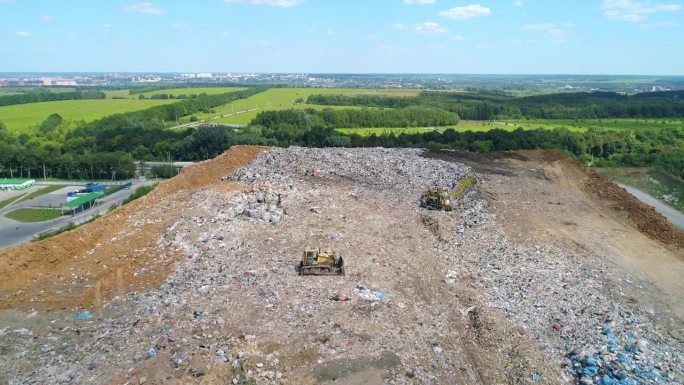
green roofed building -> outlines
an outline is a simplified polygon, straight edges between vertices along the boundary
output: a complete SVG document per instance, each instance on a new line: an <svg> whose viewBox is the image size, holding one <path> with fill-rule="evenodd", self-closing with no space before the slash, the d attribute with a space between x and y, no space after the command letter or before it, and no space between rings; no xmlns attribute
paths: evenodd
<svg viewBox="0 0 684 385"><path fill-rule="evenodd" d="M20 190L28 188L35 184L35 179L6 178L0 178L0 190Z"/></svg>
<svg viewBox="0 0 684 385"><path fill-rule="evenodd" d="M93 202L105 195L102 193L89 193L80 195L76 198L72 200L66 202L64 205L72 209L78 208L82 206L92 206Z"/></svg>

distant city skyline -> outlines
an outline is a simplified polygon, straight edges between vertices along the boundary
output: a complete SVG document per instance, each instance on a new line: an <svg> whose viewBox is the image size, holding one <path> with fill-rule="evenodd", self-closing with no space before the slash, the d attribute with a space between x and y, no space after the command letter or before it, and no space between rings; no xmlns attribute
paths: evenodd
<svg viewBox="0 0 684 385"><path fill-rule="evenodd" d="M684 2L680 0L594 0L564 1L520 0L516 1L390 0L210 0L199 2L177 1L118 1L96 2L81 0L58 2L35 0L0 0L0 72L122 72L327 73L535 74L684 75L681 64L684 58Z"/></svg>

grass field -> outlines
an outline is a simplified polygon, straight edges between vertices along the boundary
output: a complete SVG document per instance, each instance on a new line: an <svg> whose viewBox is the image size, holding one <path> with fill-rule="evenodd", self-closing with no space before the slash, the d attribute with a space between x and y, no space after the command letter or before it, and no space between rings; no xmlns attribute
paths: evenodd
<svg viewBox="0 0 684 385"><path fill-rule="evenodd" d="M75 100L43 102L0 107L0 119L7 127L10 132L18 134L25 133L29 134L51 114L58 113L66 120L76 120L93 121L109 115L139 110L159 105L178 102L175 100L118 100L106 99L104 100Z"/></svg>
<svg viewBox="0 0 684 385"><path fill-rule="evenodd" d="M62 214L61 210L53 209L31 208L21 208L5 214L6 217L20 222L41 222L59 218Z"/></svg>
<svg viewBox="0 0 684 385"><path fill-rule="evenodd" d="M310 95L317 94L334 95L338 94L349 95L364 95L368 94L377 95L406 96L414 96L419 94L421 90L407 89L360 89L338 88L274 88L245 99L236 101L217 108L214 113L197 115L201 120L209 120L213 117L225 115L241 111L252 110L244 113L212 120L213 122L229 124L247 124L253 120L259 112L267 110L280 110L292 108L349 108L338 106L320 106L294 103L299 99L306 100ZM183 123L189 122L189 117L186 117Z"/></svg>
<svg viewBox="0 0 684 385"><path fill-rule="evenodd" d="M50 193L61 189L65 187L64 185L51 185L39 189L23 197L19 202L25 201L31 199Z"/></svg>
<svg viewBox="0 0 684 385"><path fill-rule="evenodd" d="M0 209L5 207L23 195L24 194L18 194L4 200L0 201Z"/></svg>
<svg viewBox="0 0 684 385"><path fill-rule="evenodd" d="M429 132L434 130L443 131L449 128L453 128L457 131L487 131L496 128L507 130L512 130L518 127L516 125L499 122L473 121L461 120L456 126L432 127L411 127L407 128L403 127L391 127L369 128L344 128L336 130L339 132L352 134L353 133L365 136L373 134L378 135L393 133L397 135L404 133L408 134Z"/></svg>
<svg viewBox="0 0 684 385"><path fill-rule="evenodd" d="M684 120L678 119L586 119L582 120L522 120L504 121L501 123L507 123L516 127L521 126L527 129L543 128L548 129L552 129L564 127L572 131L585 131L590 128L594 128L600 130L623 130L627 129L634 130L656 130L669 127L673 127L684 128Z"/></svg>
<svg viewBox="0 0 684 385"><path fill-rule="evenodd" d="M160 90L142 93L147 98L148 98L154 95L165 94L177 96L181 95L204 94L210 95L241 91L247 89L243 87L189 87L187 88L179 88ZM132 99L138 99L140 94L129 95L129 90L118 90L114 91L106 91L107 98L122 97Z"/></svg>
<svg viewBox="0 0 684 385"><path fill-rule="evenodd" d="M369 136L373 134L379 136L385 134L389 134L393 133L396 135L403 134L425 133L436 130L441 132L445 130L450 127L406 127L408 128L400 127L396 128L384 127L376 127L374 128L341 128L336 130L336 131L347 134L357 134L363 136Z"/></svg>

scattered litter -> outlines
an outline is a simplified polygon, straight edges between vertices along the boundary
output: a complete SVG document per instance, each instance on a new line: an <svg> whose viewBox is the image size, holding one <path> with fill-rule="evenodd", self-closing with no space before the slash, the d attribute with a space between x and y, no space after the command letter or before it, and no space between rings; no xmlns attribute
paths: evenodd
<svg viewBox="0 0 684 385"><path fill-rule="evenodd" d="M84 311L76 312L74 315L74 319L77 320L87 320L93 317L93 315L90 311L86 310Z"/></svg>
<svg viewBox="0 0 684 385"><path fill-rule="evenodd" d="M371 290L360 284L354 289L356 294L365 300L372 302L385 301L389 300L389 295L382 291L376 290Z"/></svg>
<svg viewBox="0 0 684 385"><path fill-rule="evenodd" d="M148 350L148 357L151 358L155 357L159 354L159 350L155 345Z"/></svg>

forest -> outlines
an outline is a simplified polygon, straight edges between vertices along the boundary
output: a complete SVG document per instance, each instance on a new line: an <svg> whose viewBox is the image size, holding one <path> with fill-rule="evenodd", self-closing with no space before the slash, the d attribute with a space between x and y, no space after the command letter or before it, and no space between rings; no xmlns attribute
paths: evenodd
<svg viewBox="0 0 684 385"><path fill-rule="evenodd" d="M476 93L454 92L425 91L415 97L400 97L365 95L352 96L336 95L311 95L306 103L321 105L335 105L373 107L394 107L423 106L443 109L456 113L461 119L470 120L518 119L583 119L606 118L684 118L684 91L670 91L643 93L628 96L611 92L601 92L557 93L514 98L500 92L480 92Z"/></svg>
<svg viewBox="0 0 684 385"><path fill-rule="evenodd" d="M234 144L258 144L278 146L364 146L446 148L481 152L552 148L561 150L585 163L602 166L650 167L684 179L684 128L668 127L650 130L592 130L577 132L562 128L551 130L500 130L459 132L454 129L430 130L420 133L387 134L366 136L337 132L336 128L373 127L404 127L455 126L467 111L478 116L511 116L512 112L529 117L554 115L575 118L590 116L643 116L678 117L682 110L682 93L653 93L631 96L612 94L560 94L513 99L494 93L465 94L440 92L424 92L417 97L314 95L308 101L338 103L356 108L292 109L260 112L249 126L237 130L231 127L218 125L200 125L183 129L169 129L169 122L263 92L268 87L262 86L225 94L205 95L139 111L113 115L88 123L80 123L67 130L61 116L53 114L44 121L34 135L12 135L0 121L0 176L103 179L107 178L126 179L134 176L136 160L170 160L195 161L213 158Z"/></svg>
<svg viewBox="0 0 684 385"><path fill-rule="evenodd" d="M5 106L30 103L53 101L91 99L105 99L105 93L97 91L85 91L63 92L48 92L44 91L42 92L32 92L21 94L0 96L0 107Z"/></svg>

